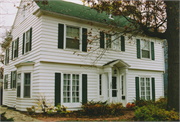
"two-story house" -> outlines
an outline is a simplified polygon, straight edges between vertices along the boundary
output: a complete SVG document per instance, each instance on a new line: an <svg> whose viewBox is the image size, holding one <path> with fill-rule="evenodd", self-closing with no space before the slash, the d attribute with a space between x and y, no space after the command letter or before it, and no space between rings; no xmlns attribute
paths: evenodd
<svg viewBox="0 0 180 122"><path fill-rule="evenodd" d="M32 1L33 3L21 2L12 29L12 37L3 42L3 46L6 50L4 70L4 80L3 105L16 108L17 110L26 111L26 107L31 107L34 103L37 96L40 93L45 95L46 99L50 99L54 105L60 104L68 107L68 109L78 109L82 104L91 100L98 101L121 102L125 106L128 102L132 102L136 99L156 100L160 97L164 96L163 80L164 62L163 40L157 38L145 37L137 35L131 39L126 35L107 33L103 30L109 30L110 28L107 24L112 21L119 21L118 28L114 31L121 32L123 28L122 27L128 23L123 17L117 17L111 18L104 13L98 13L88 7L64 1L49 1L43 2L41 1L36 3ZM90 43L86 40L90 40L97 36L95 43ZM99 60L92 66L92 62L97 59ZM100 54L102 58L97 58ZM90 32L92 36L88 36Z"/></svg>

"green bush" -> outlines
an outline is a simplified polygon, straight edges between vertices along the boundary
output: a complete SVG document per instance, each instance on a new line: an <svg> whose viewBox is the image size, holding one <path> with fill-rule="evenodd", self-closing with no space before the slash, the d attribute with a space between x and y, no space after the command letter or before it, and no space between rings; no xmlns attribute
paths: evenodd
<svg viewBox="0 0 180 122"><path fill-rule="evenodd" d="M155 105L162 109L167 109L167 99L165 98L160 98L159 100L155 101Z"/></svg>
<svg viewBox="0 0 180 122"><path fill-rule="evenodd" d="M1 119L1 121L14 121L13 118L11 118L7 119L5 116L6 112L5 112L1 114L0 113Z"/></svg>
<svg viewBox="0 0 180 122"><path fill-rule="evenodd" d="M107 104L107 101L103 102L99 101L97 102L91 101L86 104L82 105L82 108L85 115L92 116L98 116L103 115L101 116L106 115L108 116L109 115L117 115L122 114L121 107L122 109L122 103L118 103L114 104L116 103Z"/></svg>
<svg viewBox="0 0 180 122"><path fill-rule="evenodd" d="M135 114L136 119L140 121L164 121L168 120L169 121L177 121L179 120L179 116L178 113L173 110L169 111L167 111L164 109L159 108L157 105L155 105L151 104L146 106L140 107L136 107Z"/></svg>

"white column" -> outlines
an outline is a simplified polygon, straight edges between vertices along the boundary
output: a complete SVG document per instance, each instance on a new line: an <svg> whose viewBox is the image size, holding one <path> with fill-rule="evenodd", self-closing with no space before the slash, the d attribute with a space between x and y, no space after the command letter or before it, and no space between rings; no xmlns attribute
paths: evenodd
<svg viewBox="0 0 180 122"><path fill-rule="evenodd" d="M110 72L108 72L109 80L109 92L110 104L112 101L112 73Z"/></svg>

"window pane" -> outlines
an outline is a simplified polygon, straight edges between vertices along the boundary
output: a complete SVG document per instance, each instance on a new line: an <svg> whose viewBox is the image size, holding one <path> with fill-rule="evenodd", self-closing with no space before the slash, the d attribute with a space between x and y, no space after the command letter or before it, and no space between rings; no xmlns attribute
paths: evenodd
<svg viewBox="0 0 180 122"><path fill-rule="evenodd" d="M150 58L150 51L142 50L142 57L145 58Z"/></svg>
<svg viewBox="0 0 180 122"><path fill-rule="evenodd" d="M65 29L67 29L66 32L66 36L69 37L76 38L74 37L79 38L79 28L73 27L66 26L68 27Z"/></svg>
<svg viewBox="0 0 180 122"><path fill-rule="evenodd" d="M19 82L17 85L17 97L20 97L21 87Z"/></svg>
<svg viewBox="0 0 180 122"><path fill-rule="evenodd" d="M112 90L112 97L117 97L117 90Z"/></svg>
<svg viewBox="0 0 180 122"><path fill-rule="evenodd" d="M24 84L26 85L30 85L30 73L25 73L25 80Z"/></svg>
<svg viewBox="0 0 180 122"><path fill-rule="evenodd" d="M150 49L149 42L150 41L147 41L141 40L142 50L149 50Z"/></svg>
<svg viewBox="0 0 180 122"><path fill-rule="evenodd" d="M79 49L79 40L78 39L70 38L66 38L66 48L77 49Z"/></svg>
<svg viewBox="0 0 180 122"><path fill-rule="evenodd" d="M24 86L24 97L26 97L30 98L30 86Z"/></svg>

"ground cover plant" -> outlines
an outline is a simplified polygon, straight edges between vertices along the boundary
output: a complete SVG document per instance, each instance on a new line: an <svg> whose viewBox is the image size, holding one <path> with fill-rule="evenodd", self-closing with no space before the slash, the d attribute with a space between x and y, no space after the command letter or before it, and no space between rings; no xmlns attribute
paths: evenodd
<svg viewBox="0 0 180 122"><path fill-rule="evenodd" d="M167 99L165 98L160 98L159 100L155 101L156 102L150 100L148 101L144 100L140 100L136 101L135 113L136 120L143 121L178 121L179 119L179 113L174 111L174 109L170 111L167 110Z"/></svg>
<svg viewBox="0 0 180 122"><path fill-rule="evenodd" d="M0 113L1 121L14 121L13 118L6 118L5 116L6 112L3 112L1 115Z"/></svg>

